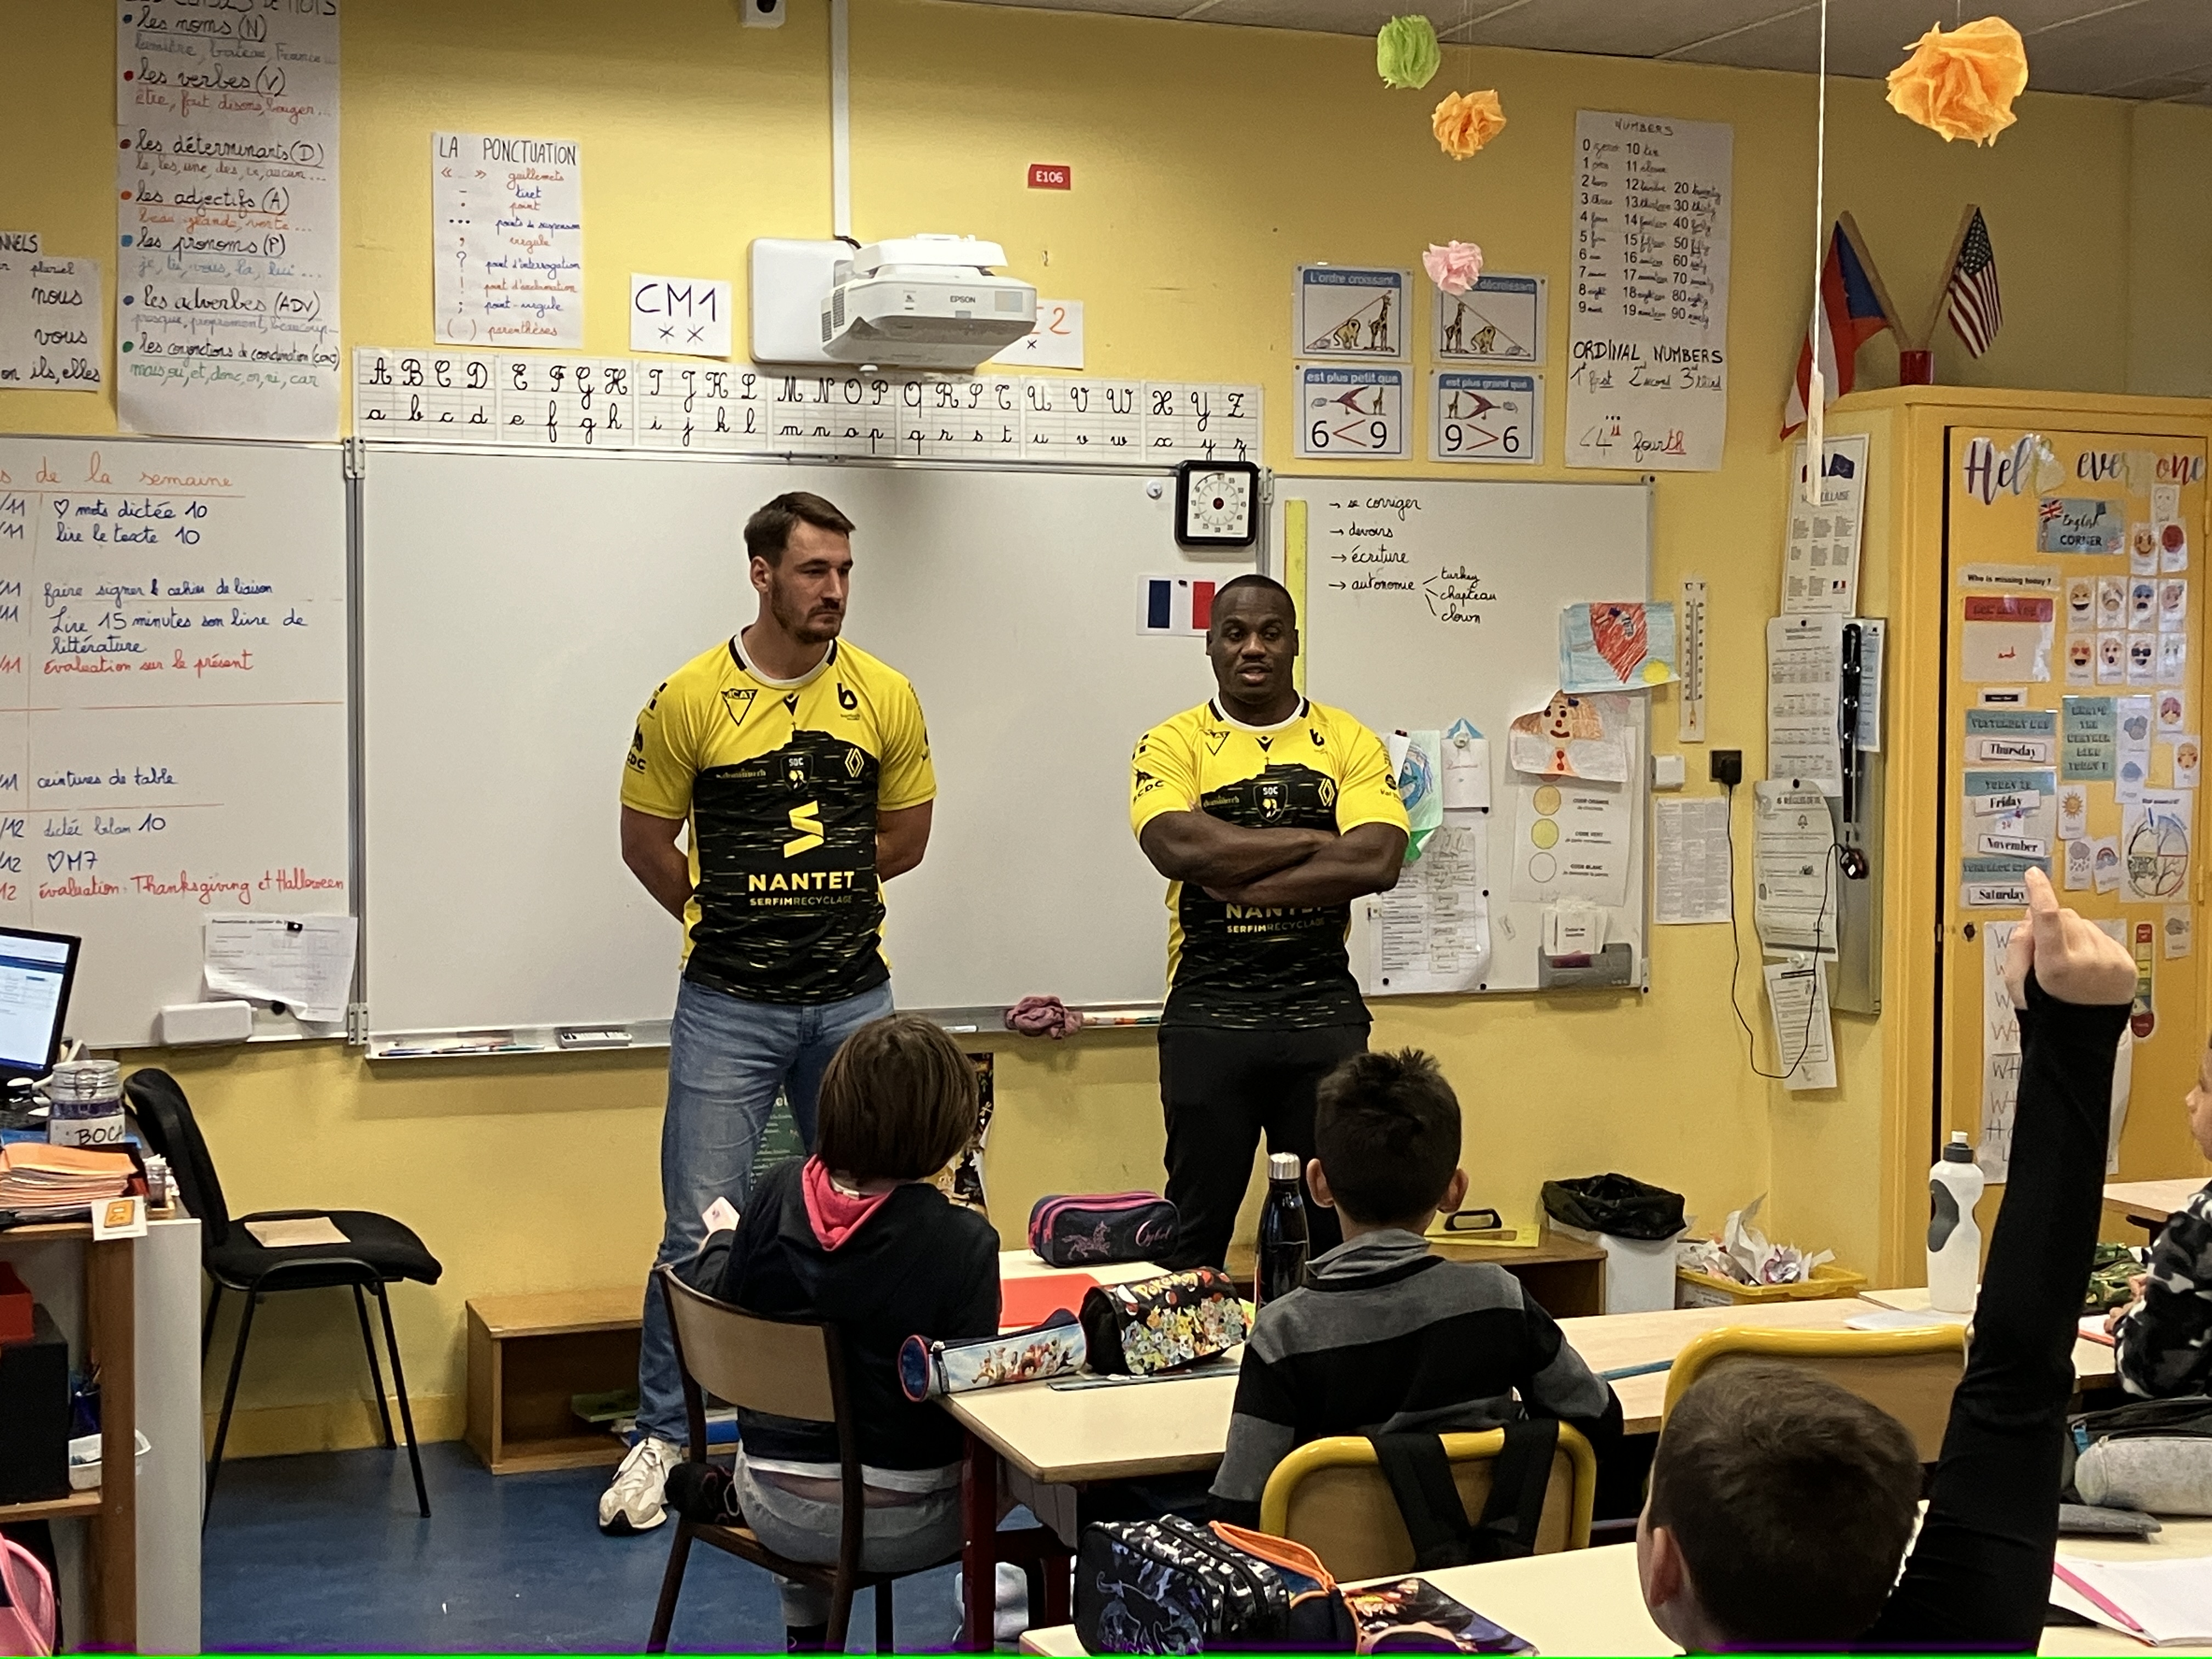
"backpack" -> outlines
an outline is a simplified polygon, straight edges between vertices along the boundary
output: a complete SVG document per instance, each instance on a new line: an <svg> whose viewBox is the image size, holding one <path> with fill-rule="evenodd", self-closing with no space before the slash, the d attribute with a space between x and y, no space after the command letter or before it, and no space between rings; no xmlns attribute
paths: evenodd
<svg viewBox="0 0 2212 1659"><path fill-rule="evenodd" d="M52 1581L44 1563L33 1553L11 1539L0 1535L0 1591L5 1591L5 1606L0 1606L0 1656L31 1656L41 1659L54 1652L57 1611Z"/></svg>

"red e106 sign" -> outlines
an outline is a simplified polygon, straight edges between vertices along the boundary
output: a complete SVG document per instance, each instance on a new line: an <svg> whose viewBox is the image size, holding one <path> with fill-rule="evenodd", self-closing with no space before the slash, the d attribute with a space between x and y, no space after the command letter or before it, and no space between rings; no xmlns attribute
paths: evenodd
<svg viewBox="0 0 2212 1659"><path fill-rule="evenodd" d="M1030 189L1072 190L1072 167L1063 164L1031 163L1029 167L1027 182Z"/></svg>

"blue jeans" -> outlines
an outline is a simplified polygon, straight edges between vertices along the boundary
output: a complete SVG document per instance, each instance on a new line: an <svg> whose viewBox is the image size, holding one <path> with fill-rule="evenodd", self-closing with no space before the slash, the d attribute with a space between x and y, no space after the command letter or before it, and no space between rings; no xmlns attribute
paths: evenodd
<svg viewBox="0 0 2212 1659"><path fill-rule="evenodd" d="M787 1094L800 1139L811 1147L815 1138L817 1099L823 1074L834 1052L855 1029L895 1011L889 982L842 1001L804 1006L771 1004L739 999L686 980L680 986L672 1028L669 1085L660 1157L665 1224L655 1265L682 1261L696 1253L706 1237L701 1213L720 1195L741 1210L749 1200L753 1161L779 1090ZM661 1293L649 1278L644 1307L640 1361L640 1431L680 1445L689 1439L681 1380Z"/></svg>

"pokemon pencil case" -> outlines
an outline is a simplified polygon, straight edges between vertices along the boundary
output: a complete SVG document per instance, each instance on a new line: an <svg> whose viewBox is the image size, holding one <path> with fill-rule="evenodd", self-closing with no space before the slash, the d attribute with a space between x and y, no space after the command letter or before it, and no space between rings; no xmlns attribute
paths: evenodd
<svg viewBox="0 0 2212 1659"><path fill-rule="evenodd" d="M909 1400L918 1402L942 1395L1060 1376L1080 1369L1086 1357L1085 1333L1073 1313L1062 1308L1040 1325L1027 1330L987 1337L933 1341L918 1334L908 1337L898 1354L901 1386Z"/></svg>

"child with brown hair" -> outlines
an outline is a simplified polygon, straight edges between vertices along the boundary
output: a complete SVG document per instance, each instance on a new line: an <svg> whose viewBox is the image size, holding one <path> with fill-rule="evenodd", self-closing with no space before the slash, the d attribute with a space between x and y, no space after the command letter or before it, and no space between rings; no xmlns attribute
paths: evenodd
<svg viewBox="0 0 2212 1659"><path fill-rule="evenodd" d="M846 1395L857 1421L867 1510L864 1565L888 1572L933 1565L959 1548L962 1430L935 1404L908 1401L897 1379L897 1351L911 1334L946 1340L996 1334L1000 1307L997 1235L982 1216L952 1205L931 1181L968 1146L976 1123L977 1085L972 1064L941 1028L916 1015L899 1015L863 1025L837 1050L822 1079L815 1155L783 1163L763 1176L736 1229L714 1234L682 1275L700 1290L757 1316L823 1322L837 1328L848 1370ZM770 1548L795 1561L834 1562L842 1515L839 1450L834 1427L741 1411L735 1494L746 1522ZM781 1586L788 1638L793 1650L820 1649L827 1631L827 1593L787 1581Z"/></svg>

